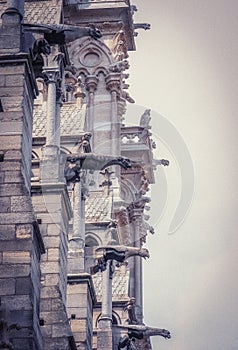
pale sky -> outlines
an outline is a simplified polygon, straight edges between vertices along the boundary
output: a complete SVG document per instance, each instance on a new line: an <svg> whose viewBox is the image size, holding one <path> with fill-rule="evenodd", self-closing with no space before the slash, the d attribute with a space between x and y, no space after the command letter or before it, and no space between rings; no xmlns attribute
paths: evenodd
<svg viewBox="0 0 238 350"><path fill-rule="evenodd" d="M153 138L157 142L156 157L170 159L170 166L163 170L152 190L151 221L155 228L156 234L148 237L147 247L150 249L151 257L145 264L145 310L145 324L170 329L173 338L167 341L159 337L153 337L154 350L238 350L238 344L238 266L237 209L238 205L237 186L238 171L237 158L238 143L237 139L238 35L238 1L232 0L146 0L135 0L138 10L135 16L136 22L149 22L152 30L145 32L141 29L137 38L137 52L130 54L130 93L140 107L131 105L128 111L127 122L133 122L145 108L151 108ZM160 123L164 117L181 136L181 144L184 142L191 156L195 182L194 198L189 213L180 227L174 234L168 234L173 214L178 205L182 180L180 174L185 173L191 164L182 164L180 159L182 147L171 144L164 146L163 141L169 142L169 134ZM167 201L162 218L158 208L167 194ZM163 178L167 178L167 188Z"/></svg>

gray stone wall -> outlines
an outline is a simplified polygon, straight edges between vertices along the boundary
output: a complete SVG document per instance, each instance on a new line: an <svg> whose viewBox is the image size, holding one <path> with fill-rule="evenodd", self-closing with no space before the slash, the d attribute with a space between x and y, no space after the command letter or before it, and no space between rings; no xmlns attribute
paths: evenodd
<svg viewBox="0 0 238 350"><path fill-rule="evenodd" d="M0 152L1 156L0 169L0 241L0 288L1 308L7 310L5 321L8 329L12 324L11 330L6 332L6 339L13 344L15 350L22 349L30 350L34 349L39 350L43 348L39 320L40 272L40 256L44 249L36 224L31 201L30 192L31 145L32 115L32 105L34 94L32 88L33 82L29 76L30 71L27 54L16 56L0 56L0 94L3 110L0 114L1 127L0 132Z"/></svg>

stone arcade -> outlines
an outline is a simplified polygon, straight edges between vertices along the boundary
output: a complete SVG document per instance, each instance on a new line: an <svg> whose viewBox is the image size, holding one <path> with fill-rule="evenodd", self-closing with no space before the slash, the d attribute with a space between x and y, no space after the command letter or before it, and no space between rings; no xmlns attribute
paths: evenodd
<svg viewBox="0 0 238 350"><path fill-rule="evenodd" d="M151 349L150 336L158 335L170 339L169 330L148 327L143 323L142 286L142 258L149 258L149 252L143 245L149 232L154 231L147 221L148 217L144 211L151 199L146 195L153 183L156 164L169 165L167 160L153 160L153 144L150 131L150 110L145 111L137 126L126 127L123 123L126 104L135 102L127 91L128 51L135 50L136 29L149 29L150 25L146 23L133 23L133 14L136 8L129 0L64 0L9 0L0 2L1 21L0 26L0 272L0 349L27 350L84 350Z"/></svg>

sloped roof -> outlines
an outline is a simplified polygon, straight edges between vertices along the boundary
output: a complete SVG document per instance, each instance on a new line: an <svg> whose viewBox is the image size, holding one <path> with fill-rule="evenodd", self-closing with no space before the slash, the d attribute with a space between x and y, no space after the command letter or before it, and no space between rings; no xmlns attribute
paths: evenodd
<svg viewBox="0 0 238 350"><path fill-rule="evenodd" d="M107 195L102 191L92 191L94 192L90 192L89 196L86 200L85 205L85 219L86 223L97 223L110 222L111 218L112 206L112 194Z"/></svg>
<svg viewBox="0 0 238 350"><path fill-rule="evenodd" d="M77 135L82 134L84 129L85 115L85 109L79 109L76 104L72 103L65 103L61 108L61 113L60 117L61 121L61 135L67 136L68 135ZM34 107L33 120L33 137L42 137L46 136L46 112L41 105L37 105Z"/></svg>
<svg viewBox="0 0 238 350"><path fill-rule="evenodd" d="M25 2L25 6L24 21L27 23L33 23L54 24L58 24L60 23L61 11L61 7L62 1L58 1L57 5L55 0L54 2L50 0L48 1L41 1Z"/></svg>
<svg viewBox="0 0 238 350"><path fill-rule="evenodd" d="M47 0L45 1L35 1L25 2L24 11L24 22L27 23L32 23L53 24L59 24L60 22L61 17L62 1L55 1ZM0 15L5 11L7 7L7 2L6 4L2 4L0 8Z"/></svg>
<svg viewBox="0 0 238 350"><path fill-rule="evenodd" d="M112 296L113 294L112 300L115 301L127 300L128 298L129 286L129 276L130 274L129 270L120 269L116 270L115 270L112 281ZM99 301L101 301L102 293L102 274L100 273L95 274L97 275L92 276L93 281L98 302Z"/></svg>

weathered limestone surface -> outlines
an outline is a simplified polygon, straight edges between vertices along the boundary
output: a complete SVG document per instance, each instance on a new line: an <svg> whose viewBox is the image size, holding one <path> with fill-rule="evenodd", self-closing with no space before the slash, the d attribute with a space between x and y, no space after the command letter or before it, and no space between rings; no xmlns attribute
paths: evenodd
<svg viewBox="0 0 238 350"><path fill-rule="evenodd" d="M2 25L0 29L0 94L2 109L0 116L1 127L0 132L0 238L0 292L1 304L0 309L5 323L2 330L2 341L6 342L16 350L24 349L29 350L41 350L43 345L39 321L40 284L40 257L44 250L42 239L36 222L31 202L30 191L30 186L33 100L37 89L34 79L28 55L20 53L22 48L21 23L21 14L16 10L8 10L2 14Z"/></svg>
<svg viewBox="0 0 238 350"><path fill-rule="evenodd" d="M32 199L34 208L37 212L37 216L41 221L40 225L46 252L42 257L41 268L41 293L40 314L44 322L42 329L45 345L45 349L54 350L57 344L57 349L61 350L70 349L69 339L72 335L69 324L66 309L67 266L67 249L68 251L67 224L71 216L71 210L69 201L65 191L65 184L42 184L42 195L33 195Z"/></svg>
<svg viewBox="0 0 238 350"><path fill-rule="evenodd" d="M11 330L7 331L7 340L13 345L15 350L25 349L30 350L39 350L43 348L42 337L39 322L40 280L40 257L44 249L40 234L36 222L31 202L30 189L32 111L34 94L33 87L35 82L31 80L31 73L27 55L11 56L1 55L6 51L16 53L19 48L15 50L18 41L17 32L19 28L12 28L13 22L6 24L7 19L5 14L3 20L7 27L0 28L1 39L0 52L0 93L3 110L0 114L1 127L0 132L0 152L1 156L0 169L0 204L0 286L1 309L7 310L6 323ZM10 326L15 324L18 328Z"/></svg>
<svg viewBox="0 0 238 350"><path fill-rule="evenodd" d="M87 273L82 273L80 274L68 276L67 303L67 309L69 320L70 318L71 329L74 335L75 341L79 349L87 350L92 349L92 340L93 320L92 316L93 312L93 306L96 302L96 298L92 281L91 276Z"/></svg>

